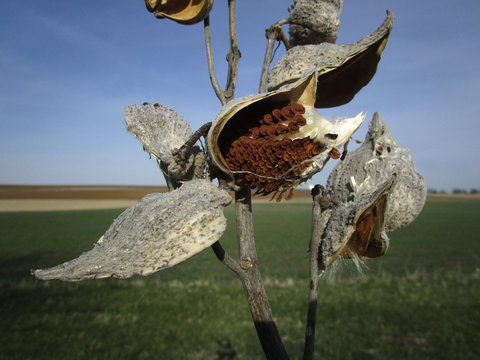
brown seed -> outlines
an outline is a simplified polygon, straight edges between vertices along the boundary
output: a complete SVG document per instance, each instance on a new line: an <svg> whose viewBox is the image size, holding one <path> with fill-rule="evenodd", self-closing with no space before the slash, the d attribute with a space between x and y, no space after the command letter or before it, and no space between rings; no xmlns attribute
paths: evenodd
<svg viewBox="0 0 480 360"><path fill-rule="evenodd" d="M253 138L259 138L260 136L260 129L257 127L253 128L250 131Z"/></svg>
<svg viewBox="0 0 480 360"><path fill-rule="evenodd" d="M304 148L306 152L311 152L314 146L314 143L310 142L305 142L304 144Z"/></svg>
<svg viewBox="0 0 480 360"><path fill-rule="evenodd" d="M331 140L334 140L338 138L338 134L327 133L326 135L325 133L325 137Z"/></svg>
<svg viewBox="0 0 480 360"><path fill-rule="evenodd" d="M293 119L294 123L299 126L303 126L306 125L306 120L302 115L298 114L296 114Z"/></svg>
<svg viewBox="0 0 480 360"><path fill-rule="evenodd" d="M282 113L280 109L274 109L272 112L273 117L275 118L276 122L280 122L284 121L284 119L282 115Z"/></svg>
<svg viewBox="0 0 480 360"><path fill-rule="evenodd" d="M295 114L304 114L305 112L305 107L303 105L296 103L292 103L290 106L292 110Z"/></svg>
<svg viewBox="0 0 480 360"><path fill-rule="evenodd" d="M323 146L319 143L314 143L314 145L312 149L312 155L315 155L313 156L320 154L322 150Z"/></svg>
<svg viewBox="0 0 480 360"><path fill-rule="evenodd" d="M276 202L280 202L282 199L283 193L285 192L281 191L283 192L280 192L276 199Z"/></svg>
<svg viewBox="0 0 480 360"><path fill-rule="evenodd" d="M262 125L259 130L260 131L260 135L264 136L268 135L267 134L268 125Z"/></svg>
<svg viewBox="0 0 480 360"><path fill-rule="evenodd" d="M263 122L270 125L275 124L275 122L273 118L272 114L265 114L263 118Z"/></svg>
<svg viewBox="0 0 480 360"><path fill-rule="evenodd" d="M282 124L277 124L276 127L277 134L279 134L279 135L288 133L288 127Z"/></svg>
<svg viewBox="0 0 480 360"><path fill-rule="evenodd" d="M291 107L289 104L281 109L281 112L283 116L286 120L291 120L295 114L291 108Z"/></svg>
<svg viewBox="0 0 480 360"><path fill-rule="evenodd" d="M335 160L341 157L339 156L341 155L338 149L334 148L331 148L333 149L329 152L329 156L333 159Z"/></svg>
<svg viewBox="0 0 480 360"><path fill-rule="evenodd" d="M271 137L275 137L277 135L277 131L276 129L277 125L269 125L267 131L267 135Z"/></svg>
<svg viewBox="0 0 480 360"><path fill-rule="evenodd" d="M295 133L299 132L299 126L297 125L292 121L290 123L289 121L288 127L288 131L291 133Z"/></svg>
<svg viewBox="0 0 480 360"><path fill-rule="evenodd" d="M287 201L292 199L294 195L294 188L292 187L289 192L285 199L286 201L287 199Z"/></svg>

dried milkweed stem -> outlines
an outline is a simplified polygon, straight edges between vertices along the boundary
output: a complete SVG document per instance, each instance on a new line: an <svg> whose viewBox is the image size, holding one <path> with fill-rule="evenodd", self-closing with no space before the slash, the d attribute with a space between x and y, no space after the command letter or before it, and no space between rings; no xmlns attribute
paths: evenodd
<svg viewBox="0 0 480 360"><path fill-rule="evenodd" d="M318 300L318 259L319 247L323 230L321 224L321 217L322 207L320 201L323 195L323 188L317 184L312 191L313 204L312 211L312 225L310 245L310 292L307 316L306 330L303 360L309 360L313 359L315 339L315 329Z"/></svg>
<svg viewBox="0 0 480 360"><path fill-rule="evenodd" d="M274 24L266 30L267 44L261 74L259 89L259 93L266 93L267 84L268 72L272 58L274 46L277 41L282 41L284 44L287 50L291 47L286 36L281 27L281 25L288 23L288 19L283 19Z"/></svg>
<svg viewBox="0 0 480 360"><path fill-rule="evenodd" d="M209 15L204 20L204 29L206 49L208 67L210 79L213 88L217 96L222 104L223 106L227 102L223 91L220 86L215 72L214 65L212 50L211 37L210 24Z"/></svg>

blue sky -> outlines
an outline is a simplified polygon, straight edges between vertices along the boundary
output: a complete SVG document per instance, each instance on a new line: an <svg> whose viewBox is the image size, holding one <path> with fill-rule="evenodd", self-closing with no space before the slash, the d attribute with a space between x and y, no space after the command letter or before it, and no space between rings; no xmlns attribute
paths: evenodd
<svg viewBox="0 0 480 360"><path fill-rule="evenodd" d="M202 24L185 26L166 20L158 20L145 10L143 1L93 1L71 2L26 0L21 2L1 1L0 46L0 184L121 184L148 185L165 184L161 173L137 140L127 132L123 117L125 105L158 102L176 110L189 121L194 130L215 117L220 105L210 85L207 68ZM385 9L392 9L396 18L394 28L375 77L348 105L319 112L327 116L350 116L362 111L367 113L367 121L354 136L363 140L372 114L377 111L390 128L398 143L410 148L418 169L425 177L430 188L449 190L456 187L467 189L480 188L480 146L478 141L480 100L480 40L480 2L476 0L364 0L360 1L344 0L338 43L355 42L377 28L385 18ZM290 0L237 0L238 41L242 53L236 96L256 93L266 44L265 29L277 20L287 17ZM211 14L211 22L216 71L221 84L225 83L228 40L226 1L217 0ZM333 163L310 182L324 184ZM276 60L285 52L280 47Z"/></svg>

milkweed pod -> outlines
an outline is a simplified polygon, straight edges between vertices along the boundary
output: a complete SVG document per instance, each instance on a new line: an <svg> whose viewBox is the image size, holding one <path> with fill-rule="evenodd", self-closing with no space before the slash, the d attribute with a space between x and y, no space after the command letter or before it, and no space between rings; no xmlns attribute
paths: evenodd
<svg viewBox="0 0 480 360"><path fill-rule="evenodd" d="M136 204L126 210L118 217L90 251L84 253L77 258L49 269L32 271L36 277L43 280L55 279L69 281L111 277L126 278L136 275L148 275L181 262L195 255L219 240L226 228L226 220L222 211L232 200L228 192L218 188L208 180L193 180L186 183L176 190L163 194L155 193L147 195Z"/></svg>
<svg viewBox="0 0 480 360"><path fill-rule="evenodd" d="M385 231L385 213L391 192L397 177L393 175L387 180L369 193L362 193L325 211L321 216L328 218L318 253L319 268L324 269L329 266L338 258L352 258L369 259L379 257L387 251L389 244L389 240Z"/></svg>
<svg viewBox="0 0 480 360"><path fill-rule="evenodd" d="M188 25L198 23L207 17L213 5L213 0L144 0L148 11L153 12L155 17L160 18L169 18L179 23Z"/></svg>
<svg viewBox="0 0 480 360"><path fill-rule="evenodd" d="M187 158L180 162L176 161L175 152L182 147L185 143L193 134L188 122L174 110L160 104L154 104L146 103L142 105L130 105L125 108L124 115L127 126L127 130L133 134L140 142L143 146L144 150L155 157L159 166L165 177L169 188L175 188L180 186L182 182L202 177L204 164L206 159L202 151L198 146L194 146L191 152Z"/></svg>
<svg viewBox="0 0 480 360"><path fill-rule="evenodd" d="M357 196L361 194L370 193L393 174L397 174L397 180L390 194L385 216L385 231L390 232L408 225L417 217L422 210L426 199L426 183L424 178L417 170L409 149L398 144L396 142L387 126L383 123L379 115L375 112L364 142L359 148L347 154L343 162L338 163L329 176L326 188L327 194L338 202L344 202L352 196Z"/></svg>
<svg viewBox="0 0 480 360"><path fill-rule="evenodd" d="M307 0L294 0L289 10L289 39L292 46L311 44L316 44L324 42L334 43L337 37L337 31L340 25L340 17L343 0L319 0L315 1Z"/></svg>
<svg viewBox="0 0 480 360"><path fill-rule="evenodd" d="M168 164L172 162L175 149L179 149L193 134L188 122L174 110L160 104L154 104L146 103L142 105L129 105L124 108L124 116L128 131L134 135L143 146L144 150L162 162Z"/></svg>
<svg viewBox="0 0 480 360"><path fill-rule="evenodd" d="M352 100L356 93L367 84L373 78L393 25L394 17L392 11L387 11L387 17L379 28L361 40L353 44L341 45L329 43L323 43L316 45L301 45L291 48L271 69L268 80L269 90L273 91L302 77L307 70L314 67L318 73L315 107L324 108L339 106L347 103Z"/></svg>
<svg viewBox="0 0 480 360"><path fill-rule="evenodd" d="M321 170L330 157L329 153L332 149L341 147L361 124L365 116L361 114L349 119L338 120L331 122L320 115L314 108L317 74L312 70L306 76L294 83L273 92L248 96L231 101L223 106L211 127L207 139L207 146L213 164L233 179L236 185L258 189L257 193L265 195L271 193L277 194L281 198L282 193L299 185Z"/></svg>

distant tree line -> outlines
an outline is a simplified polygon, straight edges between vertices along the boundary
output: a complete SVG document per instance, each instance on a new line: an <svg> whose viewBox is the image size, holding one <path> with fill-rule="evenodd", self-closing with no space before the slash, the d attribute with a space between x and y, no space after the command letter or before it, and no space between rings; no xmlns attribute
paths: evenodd
<svg viewBox="0 0 480 360"><path fill-rule="evenodd" d="M451 193L454 194L479 194L480 192L480 190L475 188L472 189L468 191L464 189L454 188ZM449 193L444 190L438 190L429 188L428 191L429 194L446 194Z"/></svg>

